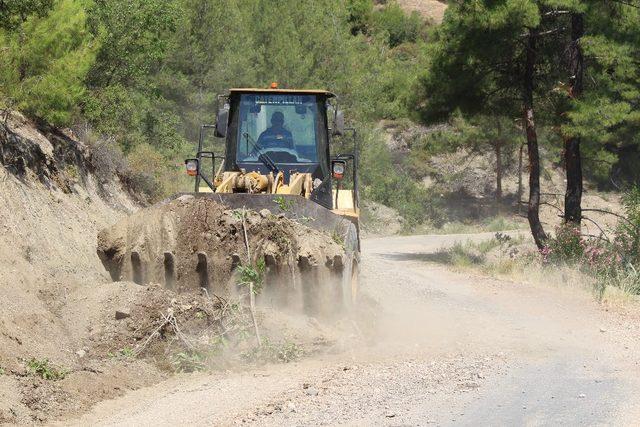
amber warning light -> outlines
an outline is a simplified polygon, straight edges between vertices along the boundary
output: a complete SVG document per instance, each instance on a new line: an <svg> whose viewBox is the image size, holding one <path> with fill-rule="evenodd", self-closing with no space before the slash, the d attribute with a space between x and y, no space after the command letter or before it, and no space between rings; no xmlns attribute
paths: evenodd
<svg viewBox="0 0 640 427"><path fill-rule="evenodd" d="M332 174L334 179L339 180L343 179L344 177L345 172L346 168L346 162L338 160L332 162Z"/></svg>
<svg viewBox="0 0 640 427"><path fill-rule="evenodd" d="M196 159L188 159L185 161L186 171L189 176L197 176L198 172L198 160Z"/></svg>

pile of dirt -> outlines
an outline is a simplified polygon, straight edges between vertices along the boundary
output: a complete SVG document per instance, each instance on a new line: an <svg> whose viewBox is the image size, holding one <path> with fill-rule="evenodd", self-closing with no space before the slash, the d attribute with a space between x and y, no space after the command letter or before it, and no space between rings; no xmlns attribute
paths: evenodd
<svg viewBox="0 0 640 427"><path fill-rule="evenodd" d="M296 351L310 353L326 349L336 341L333 330L324 327L310 317L288 315L272 309L262 308L255 312L257 328L261 335L261 342L257 343L252 314L246 299L228 299L206 293L185 293L179 294L156 285L142 287L131 283L124 282L104 285L111 289L115 297L108 301L101 313L92 319L91 331L85 342L85 357L95 360L109 358L132 360L136 358L145 360L161 371L168 372L213 369L230 369L245 366L254 362L261 363L275 359L283 362L275 355L257 355L260 346L271 352L279 346L294 346ZM104 297L86 296L105 302ZM289 354L291 360L300 354Z"/></svg>

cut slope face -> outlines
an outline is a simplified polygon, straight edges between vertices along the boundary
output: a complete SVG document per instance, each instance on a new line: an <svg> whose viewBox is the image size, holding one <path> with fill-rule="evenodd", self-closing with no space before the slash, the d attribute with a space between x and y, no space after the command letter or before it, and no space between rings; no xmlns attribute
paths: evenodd
<svg viewBox="0 0 640 427"><path fill-rule="evenodd" d="M40 421L80 409L102 398L107 398L152 381L157 377L153 370L133 361L131 365L106 363L98 368L85 355L91 333L100 316L113 316L113 309L123 295L135 295L136 288L98 287L110 281L96 254L95 237L99 230L136 209L136 205L122 189L115 178L107 182L99 181L92 173L91 152L80 142L65 133L44 127L39 128L18 114L12 114L0 130L0 294L2 298L0 309L0 423L28 423ZM30 360L47 363L67 372L65 380L52 382L40 378L27 368ZM120 392L114 388L116 381L120 383Z"/></svg>
<svg viewBox="0 0 640 427"><path fill-rule="evenodd" d="M115 183L98 183L88 170L88 151L81 143L59 133L46 136L17 114L10 119L8 139L2 140L3 166L0 170L0 287L4 302L0 308L0 364L5 367L14 365L16 357L59 357L60 361L68 361L75 351L67 344L75 332L72 325L63 325L57 319L66 295L82 284L106 282L107 277L95 252L95 236L98 230L135 208L134 204Z"/></svg>

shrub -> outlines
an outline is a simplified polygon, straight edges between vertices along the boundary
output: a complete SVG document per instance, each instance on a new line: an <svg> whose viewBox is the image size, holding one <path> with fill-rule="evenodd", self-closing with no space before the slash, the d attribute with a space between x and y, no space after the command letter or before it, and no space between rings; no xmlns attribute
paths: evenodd
<svg viewBox="0 0 640 427"><path fill-rule="evenodd" d="M640 186L635 186L623 196L623 205L625 209L625 220L621 220L616 233L616 242L619 246L620 254L625 262L636 266L640 265Z"/></svg>
<svg viewBox="0 0 640 427"><path fill-rule="evenodd" d="M541 251L545 262L556 263L565 263L572 264L581 261L585 254L585 250L587 243L583 237L579 228L569 225L562 225L556 228L556 236L548 241L547 246Z"/></svg>
<svg viewBox="0 0 640 427"><path fill-rule="evenodd" d="M626 214L621 218L612 240L582 237L579 229L571 226L565 225L558 228L555 237L549 240L548 244L541 252L544 262L557 264L562 263L577 264L583 269L596 277L596 286L601 296L607 287L611 286L619 288L626 292L636 294L640 293L640 188L636 186L627 192L623 198L623 204Z"/></svg>
<svg viewBox="0 0 640 427"><path fill-rule="evenodd" d="M51 380L55 381L59 380L64 379L68 372L65 370L51 365L48 359L40 360L33 358L27 362L27 369L30 374L38 376L46 380Z"/></svg>
<svg viewBox="0 0 640 427"><path fill-rule="evenodd" d="M180 352L173 355L171 362L176 372L183 373L188 373L204 371L207 367L207 357L202 353L192 350Z"/></svg>
<svg viewBox="0 0 640 427"><path fill-rule="evenodd" d="M114 177L124 175L129 167L123 154L113 139L100 139L90 144L90 162L94 169L95 175L104 183L114 179Z"/></svg>
<svg viewBox="0 0 640 427"><path fill-rule="evenodd" d="M371 24L371 20L373 11L373 4L372 0L349 0L347 4L348 17L348 21L351 26L351 33L354 35L361 33L366 34L368 31Z"/></svg>
<svg viewBox="0 0 640 427"><path fill-rule="evenodd" d="M416 42L419 36L423 22L419 14L414 12L408 16L397 3L394 2L387 5L373 15L374 28L378 31L382 31L388 34L388 43L390 47L395 47L407 42Z"/></svg>
<svg viewBox="0 0 640 427"><path fill-rule="evenodd" d="M412 179L402 162L394 164L390 151L381 140L379 133L364 134L365 139L362 151L360 172L363 192L362 197L396 209L405 220L405 228L410 229L428 221L438 227L444 224L445 217L441 199Z"/></svg>
<svg viewBox="0 0 640 427"><path fill-rule="evenodd" d="M628 265L615 268L610 268L599 271L596 276L597 290L601 298L602 297L607 287L614 287L622 290L623 292L635 295L640 295L640 271L630 264L626 264Z"/></svg>

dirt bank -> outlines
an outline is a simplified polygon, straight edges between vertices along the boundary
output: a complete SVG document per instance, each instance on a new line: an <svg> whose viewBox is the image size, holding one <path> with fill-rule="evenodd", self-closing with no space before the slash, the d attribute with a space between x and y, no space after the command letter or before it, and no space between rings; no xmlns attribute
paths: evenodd
<svg viewBox="0 0 640 427"><path fill-rule="evenodd" d="M0 292L4 298L0 310L0 422L17 423L37 422L86 409L93 403L157 381L164 377L152 366L136 360L118 361L108 359L105 353L99 360L89 357L89 338L100 318L112 318L114 309L122 298L133 298L139 289L131 287L103 287L109 278L96 254L96 233L138 208L115 177L108 180L95 178L91 151L69 133L34 124L18 114L12 114L0 135Z"/></svg>

